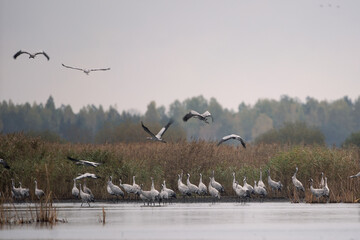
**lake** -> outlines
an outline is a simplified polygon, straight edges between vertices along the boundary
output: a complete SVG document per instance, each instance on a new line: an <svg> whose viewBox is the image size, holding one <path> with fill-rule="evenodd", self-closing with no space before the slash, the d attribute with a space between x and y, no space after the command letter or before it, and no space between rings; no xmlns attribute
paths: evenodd
<svg viewBox="0 0 360 240"><path fill-rule="evenodd" d="M80 203L75 203L58 203L54 204L58 212L58 219L66 219L68 223L57 223L51 227L33 223L20 225L3 226L0 232L0 239L208 239L288 239L360 239L360 204L315 204L279 202L252 202L244 204L231 202L211 203L176 203L158 207L145 207L140 203L95 203L90 207L80 207ZM20 211L28 208L28 204L19 204L15 206ZM106 213L106 224L101 223L103 206Z"/></svg>

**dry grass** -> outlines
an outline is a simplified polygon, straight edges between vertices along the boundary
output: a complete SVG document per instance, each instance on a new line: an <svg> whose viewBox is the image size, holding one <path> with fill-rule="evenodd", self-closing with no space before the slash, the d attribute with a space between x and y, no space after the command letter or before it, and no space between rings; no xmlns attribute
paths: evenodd
<svg viewBox="0 0 360 240"><path fill-rule="evenodd" d="M11 170L0 169L0 189L6 196L10 196L11 178L14 178L16 182L20 181L34 193L33 179L37 179L39 188L41 188L46 192L52 192L53 199L71 199L72 179L80 173L91 172L103 177L97 180L89 179L86 183L93 192L96 199L111 199L106 190L106 179L112 174L114 183L118 184L118 178L122 179L123 183L132 183L132 175L136 176L137 183L144 183L144 189L151 188L150 176L154 177L156 189L160 189L160 183L165 179L169 188L177 189L177 176L181 171L191 174L191 181L197 185L199 178L199 172L203 174L205 184L213 169L215 172L215 178L224 185L226 192L222 196L233 196L231 172L236 172L237 179L241 182L242 178L246 175L250 184L259 178L259 168L262 167L264 181L266 185L266 169L271 168L271 177L276 180L280 180L284 185L284 189L277 197L293 199L295 201L291 179L295 170L295 166L299 166L298 179L302 181L306 190L305 196L301 196L307 201L312 201L309 189L308 179L313 178L315 187L319 184L320 175L323 171L328 178L331 202L351 202L360 197L358 178L349 180L349 176L359 171L360 148L349 148L343 149L320 146L256 145L248 144L247 148L222 145L218 147L215 143L203 142L155 143L135 143L127 144L123 143L98 145L86 144L61 144L44 142L37 138L28 138L21 134L14 134L10 135L0 135L0 157L6 159L11 166ZM103 163L100 167L96 168L76 165L65 158L69 156L75 157Z"/></svg>

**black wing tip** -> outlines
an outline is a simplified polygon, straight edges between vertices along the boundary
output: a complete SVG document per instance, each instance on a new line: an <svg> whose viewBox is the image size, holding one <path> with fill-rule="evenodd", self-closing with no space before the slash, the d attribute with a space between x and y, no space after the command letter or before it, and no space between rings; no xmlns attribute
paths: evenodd
<svg viewBox="0 0 360 240"><path fill-rule="evenodd" d="M185 121L185 122L189 120L192 116L191 112L189 112L183 117L183 121Z"/></svg>
<svg viewBox="0 0 360 240"><path fill-rule="evenodd" d="M243 147L246 149L246 144L244 140L242 138L241 141L240 141Z"/></svg>
<svg viewBox="0 0 360 240"><path fill-rule="evenodd" d="M78 161L78 159L73 158L69 156L67 156L67 159L73 161Z"/></svg>
<svg viewBox="0 0 360 240"><path fill-rule="evenodd" d="M47 59L49 62L50 58L49 55L44 51L42 52L43 54Z"/></svg>
<svg viewBox="0 0 360 240"><path fill-rule="evenodd" d="M22 52L22 50L20 50L14 54L13 58L16 59Z"/></svg>

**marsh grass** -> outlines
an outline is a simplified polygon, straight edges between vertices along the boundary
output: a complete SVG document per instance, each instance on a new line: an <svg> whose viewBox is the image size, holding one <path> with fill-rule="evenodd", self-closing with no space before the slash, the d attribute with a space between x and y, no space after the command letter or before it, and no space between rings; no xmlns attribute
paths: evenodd
<svg viewBox="0 0 360 240"><path fill-rule="evenodd" d="M11 178L14 178L16 182L20 181L34 193L34 177L46 193L52 192L51 196L53 200L73 199L71 192L74 178L80 173L90 172L99 175L101 179L87 179L87 185L92 191L97 200L113 199L106 191L106 183L108 176L112 175L114 183L118 184L120 177L124 183L132 183L132 176L135 175L137 183L144 183L143 189L150 189L151 184L150 177L154 177L156 189L160 190L160 185L165 179L169 188L177 190L177 176L181 171L191 174L191 182L197 185L199 181L199 173L203 174L204 184L208 184L208 178L214 169L216 180L224 185L225 193L221 196L235 196L232 187L232 172L236 173L237 180L241 183L245 175L249 184L259 179L260 167L262 167L263 180L267 186L267 175L265 171L270 168L272 179L281 181L284 185L284 190L274 195L268 188L269 198L286 198L296 201L291 180L296 166L300 167L297 177L303 184L306 190L304 196L300 196L300 201L315 202L312 198L309 189L309 179L314 178L314 187L318 186L322 171L327 177L330 190L330 202L352 202L360 196L358 179L349 179L349 176L359 171L360 148L330 148L323 146L296 146L273 144L248 144L246 150L239 146L223 145L216 147L216 143L200 141L169 143L165 144L152 142L142 143L124 143L95 145L91 144L47 143L38 138L30 138L20 134L0 135L0 157L5 158L11 167L10 171L0 167L0 188L5 196L10 196ZM69 156L104 163L96 168L76 165L65 158Z"/></svg>
<svg viewBox="0 0 360 240"><path fill-rule="evenodd" d="M53 207L51 197L51 193L46 196L44 200L40 201L39 203L35 203L35 206L28 205L27 208L22 208L18 209L12 200L13 199L8 199L2 198L0 205L0 225L23 224L37 223L54 225L57 222L67 222L63 219L61 220L57 218L57 212L55 207Z"/></svg>

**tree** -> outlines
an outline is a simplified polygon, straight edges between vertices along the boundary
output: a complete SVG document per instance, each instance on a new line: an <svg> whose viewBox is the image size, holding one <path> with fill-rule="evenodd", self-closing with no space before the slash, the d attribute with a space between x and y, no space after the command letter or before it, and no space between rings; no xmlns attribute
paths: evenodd
<svg viewBox="0 0 360 240"><path fill-rule="evenodd" d="M263 113L262 113L256 118L255 123L252 129L252 139L254 139L260 135L264 133L269 131L269 130L273 129L273 120L265 114Z"/></svg>
<svg viewBox="0 0 360 240"><path fill-rule="evenodd" d="M334 101L335 102L329 105L326 112L327 116L326 120L322 126L322 130L324 133L326 138L326 142L330 145L335 144L339 146L346 138L348 136L354 131L354 127L355 125L352 118L351 113L353 112L353 108L345 98Z"/></svg>
<svg viewBox="0 0 360 240"><path fill-rule="evenodd" d="M323 133L318 129L313 127L309 127L303 122L296 122L294 123L285 123L282 128L277 129L273 129L261 135L255 139L255 143L265 143L269 144L273 143L290 144L319 144L321 145L325 143L325 139Z"/></svg>
<svg viewBox="0 0 360 240"><path fill-rule="evenodd" d="M348 136L342 145L346 147L349 146L353 146L351 145L355 146L360 147L360 131L358 132L353 133L349 136Z"/></svg>
<svg viewBox="0 0 360 240"><path fill-rule="evenodd" d="M153 101L147 106L147 110L145 114L145 121L148 123L159 123L161 119L161 117L160 113L156 107L156 105L155 101Z"/></svg>

